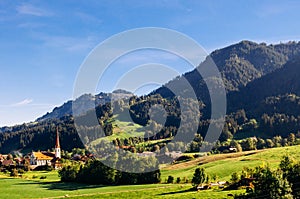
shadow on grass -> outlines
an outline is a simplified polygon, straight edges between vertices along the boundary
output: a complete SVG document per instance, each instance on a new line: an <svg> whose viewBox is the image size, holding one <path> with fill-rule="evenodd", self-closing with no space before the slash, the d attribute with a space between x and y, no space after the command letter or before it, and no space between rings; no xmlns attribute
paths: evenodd
<svg viewBox="0 0 300 199"><path fill-rule="evenodd" d="M197 191L193 188L191 188L187 189L178 191L176 191L165 193L158 194L163 196L164 195L170 195L182 193L192 192L196 192Z"/></svg>
<svg viewBox="0 0 300 199"><path fill-rule="evenodd" d="M102 185L92 185L76 183L54 182L50 182L52 183L43 184L44 187L50 190L70 190L87 189L94 188L105 187Z"/></svg>
<svg viewBox="0 0 300 199"><path fill-rule="evenodd" d="M70 191L82 189L88 189L93 188L106 187L103 185L96 185L82 184L78 183L64 182L48 182L34 181L28 182L29 181L25 182L21 182L17 184L21 185L32 184L37 184L41 186L43 188L45 188L49 190L65 190Z"/></svg>

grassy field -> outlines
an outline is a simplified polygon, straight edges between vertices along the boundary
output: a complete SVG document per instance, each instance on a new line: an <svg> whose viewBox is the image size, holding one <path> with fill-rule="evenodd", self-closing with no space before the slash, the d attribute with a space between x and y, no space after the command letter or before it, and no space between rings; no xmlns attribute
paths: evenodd
<svg viewBox="0 0 300 199"><path fill-rule="evenodd" d="M194 170L201 165L206 171L210 175L217 175L219 180L230 180L231 174L234 172L239 172L245 167L252 168L264 164L268 165L273 168L278 167L281 159L284 155L288 155L299 161L300 157L300 146L292 146L288 147L285 147L253 151L239 153L227 154L214 155L195 159L191 161L177 164L163 168L162 169L162 180L166 179L170 174L174 177L185 177L191 180Z"/></svg>
<svg viewBox="0 0 300 199"><path fill-rule="evenodd" d="M8 198L12 199L17 198L63 198L67 197L76 198L121 198L125 199L134 198L225 198L229 192L234 194L242 191L229 191L211 190L198 192L190 190L192 185L188 184L156 184L146 185L112 186L88 185L73 183L63 183L58 181L57 174L56 172L32 172L27 175L28 179L16 178L9 178L5 176L0 176L0 198ZM33 175L42 176L47 174L47 178L43 180L39 179L29 179Z"/></svg>
<svg viewBox="0 0 300 199"><path fill-rule="evenodd" d="M117 138L122 139L128 138L131 137L144 137L144 132L141 125L134 123L130 121L123 120L118 117L121 117L122 119L122 116L116 115L108 122L112 123L113 127L113 134L110 136L106 136L102 138L100 138L91 142L91 145L95 145L99 143L102 139L103 140L111 141Z"/></svg>
<svg viewBox="0 0 300 199"><path fill-rule="evenodd" d="M94 146L98 144L103 140L111 142L112 141L118 138L119 139L123 139L133 137L137 137L146 138L145 131L145 127L142 126L131 121L129 120L128 122L128 117L126 113L120 114L116 114L107 122L112 124L113 126L113 133L112 135L103 137L92 141L89 145ZM151 140L150 140L146 142L139 143L133 146L137 147L136 148L140 146L145 147L150 147L154 145L162 142L165 143L170 141L174 138L165 138L167 139Z"/></svg>
<svg viewBox="0 0 300 199"><path fill-rule="evenodd" d="M148 188L137 190L132 191L132 190L122 192L112 193L95 194L87 195L75 196L74 198L81 198L84 196L84 198L88 198L93 199L91 198L107 199L116 198L114 199L125 198L123 199L140 198L150 199L157 198L169 198L188 199L195 198L204 199L227 198L234 198L232 197L228 197L228 194L238 194L244 192L241 190L227 191L223 191L216 189L201 191L197 192L190 189L191 186L185 185L174 185L172 186L152 188Z"/></svg>
<svg viewBox="0 0 300 199"><path fill-rule="evenodd" d="M0 198L62 198L66 197L79 198L120 198L124 199L129 198L228 198L227 193L235 194L243 192L243 190L231 191L223 191L216 189L196 192L191 190L191 184L162 184L142 185L120 186L110 186L88 185L73 183L64 183L60 182L56 170L49 172L29 172L23 175L22 178L11 178L4 174L0 174ZM216 174L219 180L229 180L232 172L240 172L245 167L254 167L264 164L268 164L274 168L278 167L279 162L283 155L289 155L297 160L300 158L299 150L300 146L293 146L291 147L279 148L257 151L209 156L195 159L189 162L185 162L173 165L165 166L162 170L162 182L169 175L182 178L186 177L191 179L195 168L200 166L205 168L208 174ZM46 176L46 179L40 179L41 176Z"/></svg>

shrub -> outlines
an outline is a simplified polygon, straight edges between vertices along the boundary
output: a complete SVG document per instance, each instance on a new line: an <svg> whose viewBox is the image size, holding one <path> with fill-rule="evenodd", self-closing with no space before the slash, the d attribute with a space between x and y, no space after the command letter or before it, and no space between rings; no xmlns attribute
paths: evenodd
<svg viewBox="0 0 300 199"><path fill-rule="evenodd" d="M232 172L231 179L232 183L237 183L239 180L239 176L235 171L233 174Z"/></svg>
<svg viewBox="0 0 300 199"><path fill-rule="evenodd" d="M48 177L46 176L41 176L40 179L46 179Z"/></svg>
<svg viewBox="0 0 300 199"><path fill-rule="evenodd" d="M79 171L79 167L74 165L73 166L69 165L64 167L58 172L61 179L61 181L66 182L74 182L76 179L77 175Z"/></svg>
<svg viewBox="0 0 300 199"><path fill-rule="evenodd" d="M33 175L32 178L33 179L35 179L39 177L37 175Z"/></svg>
<svg viewBox="0 0 300 199"><path fill-rule="evenodd" d="M174 181L174 177L172 176L168 176L167 184L168 183L173 183Z"/></svg>
<svg viewBox="0 0 300 199"><path fill-rule="evenodd" d="M189 161L195 158L194 157L193 155L183 155L181 156L175 160L179 162L180 161Z"/></svg>
<svg viewBox="0 0 300 199"><path fill-rule="evenodd" d="M10 173L11 178L12 177L14 177L18 176L18 171L15 169L13 169Z"/></svg>

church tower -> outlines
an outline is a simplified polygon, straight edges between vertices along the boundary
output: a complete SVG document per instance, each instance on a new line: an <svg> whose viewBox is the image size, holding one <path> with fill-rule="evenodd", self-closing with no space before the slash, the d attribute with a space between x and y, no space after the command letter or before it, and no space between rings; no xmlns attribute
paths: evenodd
<svg viewBox="0 0 300 199"><path fill-rule="evenodd" d="M55 152L55 157L57 158L61 158L61 152L59 138L58 128L57 126L56 137Z"/></svg>

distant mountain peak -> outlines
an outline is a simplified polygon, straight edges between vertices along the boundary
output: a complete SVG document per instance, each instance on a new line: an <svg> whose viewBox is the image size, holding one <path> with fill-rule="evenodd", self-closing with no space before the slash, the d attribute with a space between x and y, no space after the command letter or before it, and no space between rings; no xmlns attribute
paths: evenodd
<svg viewBox="0 0 300 199"><path fill-rule="evenodd" d="M131 97L133 94L130 92L121 89L117 89L119 90L116 90L112 93L107 93L101 92L95 96L91 94L84 94L79 97L73 101L72 100L68 101L62 105L53 109L52 112L49 112L44 115L36 120L37 121L41 121L49 119L59 119L62 117L75 114L76 115L80 115L85 113L89 110L93 109L97 106L102 105L106 103L108 103L112 101ZM74 107L76 111L74 114L73 111Z"/></svg>
<svg viewBox="0 0 300 199"><path fill-rule="evenodd" d="M122 89L117 89L112 92L113 93L116 94L114 93L123 94L134 94L132 92Z"/></svg>

